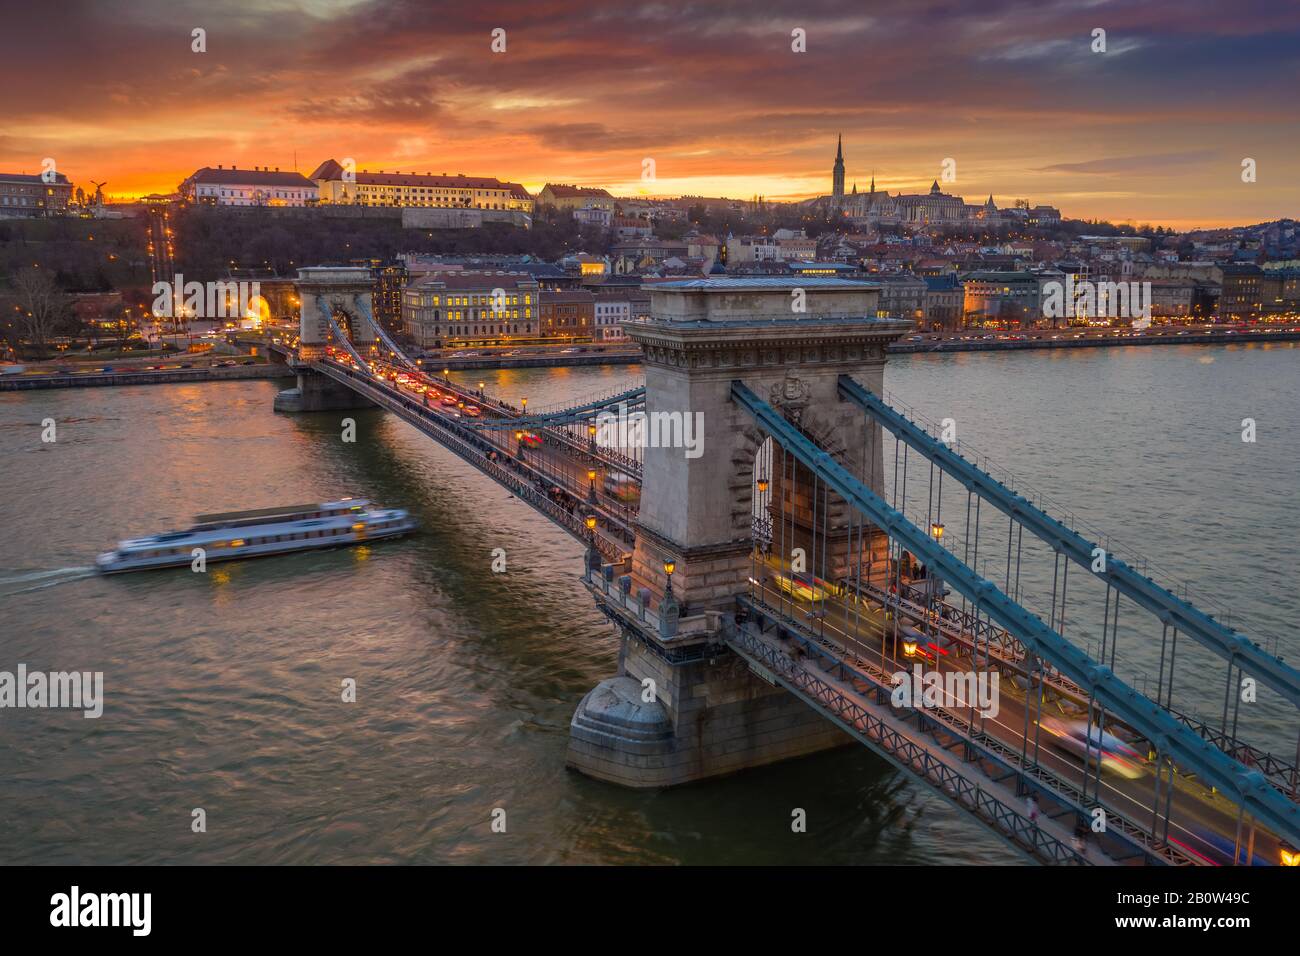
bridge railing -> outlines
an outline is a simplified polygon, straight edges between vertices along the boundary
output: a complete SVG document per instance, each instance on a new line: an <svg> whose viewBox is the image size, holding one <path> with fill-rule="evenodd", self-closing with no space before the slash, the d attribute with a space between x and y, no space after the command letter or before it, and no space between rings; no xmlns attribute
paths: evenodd
<svg viewBox="0 0 1300 956"><path fill-rule="evenodd" d="M868 601L893 611L948 641L950 647L958 647L971 657L973 666L978 655L983 654L986 661L1023 679L1032 679L1082 710L1086 705L1089 693L1042 660L1035 671L1032 657L1015 637L986 618L945 602L929 603L923 581L904 583L898 592L846 578L839 582L851 599ZM1263 773L1273 787L1293 800L1300 798L1300 771L1294 763L1232 736L1195 712L1187 713L1166 705L1165 709L1206 740L1245 766ZM1091 641L1085 645L1090 657L1097 648L1097 642ZM1147 693L1144 679L1143 694Z"/></svg>
<svg viewBox="0 0 1300 956"><path fill-rule="evenodd" d="M896 683L892 674L846 648L838 648L761 598L747 597L740 602L750 615L776 627L778 636L794 643L791 654L752 630L752 622L739 626L729 642L743 655L766 667L786 687L852 735L936 788L941 794L980 819L1040 862L1090 864L1096 861L1052 834L1045 824L1031 819L1009 802L1034 793L1043 803L1047 818L1064 815L1077 818L1087 815L1085 794L1036 767L1022 766L1023 756L985 734L966 718L965 708L938 707L895 709L887 705ZM1120 814L1107 831L1107 853L1120 858L1142 856L1159 863L1185 863L1191 860L1176 848L1162 845ZM1017 779L1017 789L1009 789L1007 779ZM869 706L873 701L880 706L875 713Z"/></svg>
<svg viewBox="0 0 1300 956"><path fill-rule="evenodd" d="M1030 650L1078 685L1087 688L1092 702L1105 714L1154 744L1161 759L1172 758L1185 770L1193 771L1207 784L1229 794L1254 819L1294 842L1300 842L1300 807L1275 790L1258 770L1250 770L1216 748L1160 707L1121 681L1110 671L1010 599L990 581L981 578L893 508L740 381L734 381L731 398L753 418L758 426L806 467L815 479L840 496L849 508L886 533L966 597L975 607L1013 634Z"/></svg>
<svg viewBox="0 0 1300 956"><path fill-rule="evenodd" d="M437 432L433 436L478 469L507 487L519 498L568 531L576 538L589 546L593 544L601 555L611 561L621 561L630 550L630 542L620 545L601 534L594 534L586 529L584 517L565 508L537 489L533 481L514 469L519 464L507 455L496 461L488 458L487 453L496 449L471 434L460 434L452 423L441 419L438 414L420 403L375 384L371 378L329 360L318 365L321 370L402 417L428 433Z"/></svg>
<svg viewBox="0 0 1300 956"><path fill-rule="evenodd" d="M1123 595L1177 634L1185 634L1228 663L1228 678L1234 666L1282 694L1291 703L1300 708L1300 671L1156 582L1108 550L1103 549L1100 569L1095 566L1099 547L955 451L942 437L935 437L847 375L839 378L840 393L856 404L907 447L914 448L943 473L949 474L972 494L1009 516L1010 520L1050 547L1055 555L1088 569L1090 576L1105 584L1108 606L1113 589L1117 617L1119 595ZM1227 724L1227 702L1221 723Z"/></svg>

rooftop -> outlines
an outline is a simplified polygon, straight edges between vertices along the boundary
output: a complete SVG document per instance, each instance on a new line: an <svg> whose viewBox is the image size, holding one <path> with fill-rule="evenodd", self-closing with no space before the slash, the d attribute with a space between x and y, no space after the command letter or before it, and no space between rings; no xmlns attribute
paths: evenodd
<svg viewBox="0 0 1300 956"><path fill-rule="evenodd" d="M496 178L426 173L376 172L357 170L354 175L356 184L396 186L469 188L506 190L518 198L531 198L520 184L502 182ZM343 178L344 169L337 161L330 159L322 163L309 177L313 180L335 181Z"/></svg>
<svg viewBox="0 0 1300 956"><path fill-rule="evenodd" d="M69 181L63 173L55 173L55 180L50 183L46 183L40 174L17 174L0 172L0 182L42 185L70 185Z"/></svg>
<svg viewBox="0 0 1300 956"><path fill-rule="evenodd" d="M557 198L592 197L607 198L613 198L609 192L603 188L587 187L565 184L548 184L543 188L549 190L551 195Z"/></svg>
<svg viewBox="0 0 1300 956"><path fill-rule="evenodd" d="M196 171L190 178L196 183L242 185L298 187L315 188L315 184L297 172L281 172L280 170L227 168L219 166L215 169L206 166Z"/></svg>
<svg viewBox="0 0 1300 956"><path fill-rule="evenodd" d="M874 283L830 277L812 276L750 276L746 277L717 277L665 282L654 285L657 290L680 291L705 291L726 292L799 289L833 291L873 291L879 287Z"/></svg>

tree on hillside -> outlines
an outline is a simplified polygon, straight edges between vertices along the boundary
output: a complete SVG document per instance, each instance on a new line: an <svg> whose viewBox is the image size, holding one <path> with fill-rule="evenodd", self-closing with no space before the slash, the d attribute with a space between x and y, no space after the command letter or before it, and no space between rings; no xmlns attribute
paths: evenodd
<svg viewBox="0 0 1300 956"><path fill-rule="evenodd" d="M48 270L37 268L27 268L18 272L13 278L14 297L19 308L16 314L16 323L21 337L38 350L43 350L48 341L67 323L71 315L70 301Z"/></svg>

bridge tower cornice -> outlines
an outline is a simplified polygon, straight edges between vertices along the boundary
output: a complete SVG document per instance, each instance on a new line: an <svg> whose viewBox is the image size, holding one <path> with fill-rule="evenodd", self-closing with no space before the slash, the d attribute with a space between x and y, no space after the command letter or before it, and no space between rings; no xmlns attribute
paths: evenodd
<svg viewBox="0 0 1300 956"><path fill-rule="evenodd" d="M737 322L691 322L654 321L624 325L627 336L642 346L646 366L682 369L718 369L734 374L786 366L856 368L866 363L883 365L887 346L912 329L911 322L861 317L846 318Z"/></svg>

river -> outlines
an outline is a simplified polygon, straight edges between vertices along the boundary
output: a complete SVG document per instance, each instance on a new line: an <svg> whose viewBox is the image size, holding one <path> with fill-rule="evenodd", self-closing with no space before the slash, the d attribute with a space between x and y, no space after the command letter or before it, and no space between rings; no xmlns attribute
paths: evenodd
<svg viewBox="0 0 1300 956"><path fill-rule="evenodd" d="M662 793L628 792L564 770L569 720L582 694L615 670L618 642L576 579L583 558L579 544L415 429L380 411L356 411L357 442L340 441L339 414L292 416L272 413L273 381L0 393L0 475L7 503L0 552L0 669L103 671L105 707L99 720L60 710L0 710L0 863L987 863L1019 860L1012 850L879 758L856 747ZM1095 524L1116 531L1199 590L1233 605L1236 625L1298 654L1294 522L1300 484L1300 347L1278 344L893 357L886 379L891 394L935 419L954 417L968 440ZM106 579L89 572L94 555L125 536L177 527L197 513L323 499L348 493L411 509L423 524L419 536L355 549ZM464 373L460 378L536 408L623 387L641 377L638 366ZM490 573L493 549L506 549L507 573ZM792 809L807 811L807 833L791 833ZM1257 421L1257 441L1241 441L1242 419ZM55 419L58 440L42 443L42 420ZM356 680L357 702L341 701L341 682ZM496 809L505 810L506 832L491 828ZM194 810L202 808L207 831L193 832Z"/></svg>

